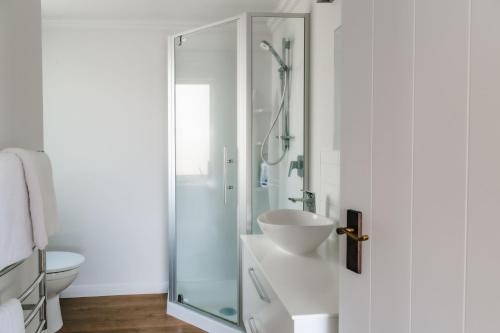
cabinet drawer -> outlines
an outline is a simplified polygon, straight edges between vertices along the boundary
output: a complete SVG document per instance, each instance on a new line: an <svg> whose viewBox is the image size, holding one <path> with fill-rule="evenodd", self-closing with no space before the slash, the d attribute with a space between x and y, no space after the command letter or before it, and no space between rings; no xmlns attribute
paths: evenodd
<svg viewBox="0 0 500 333"><path fill-rule="evenodd" d="M250 314L245 322L245 326L247 330L247 333L292 333L294 329L293 321L292 320L280 302L275 302L273 303L254 314Z"/></svg>
<svg viewBox="0 0 500 333"><path fill-rule="evenodd" d="M274 294L268 286L262 275L256 267L255 263L247 251L244 251L242 272L243 290L243 319L245 322L249 319L251 315L254 315L273 302Z"/></svg>
<svg viewBox="0 0 500 333"><path fill-rule="evenodd" d="M243 320L248 333L289 333L293 332L293 322L288 313L255 263L252 257L251 257L244 248L243 253Z"/></svg>

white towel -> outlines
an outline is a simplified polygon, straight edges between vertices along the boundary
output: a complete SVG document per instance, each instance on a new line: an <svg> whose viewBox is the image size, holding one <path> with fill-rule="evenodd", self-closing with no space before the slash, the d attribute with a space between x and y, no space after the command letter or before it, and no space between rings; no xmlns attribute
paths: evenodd
<svg viewBox="0 0 500 333"><path fill-rule="evenodd" d="M0 333L25 333L24 320L22 307L20 302L16 299L11 299L5 303L0 305Z"/></svg>
<svg viewBox="0 0 500 333"><path fill-rule="evenodd" d="M31 255L33 243L32 229L28 201L28 195L22 163L17 156L9 153L0 153L0 270Z"/></svg>
<svg viewBox="0 0 500 333"><path fill-rule="evenodd" d="M21 159L24 169L26 184L28 189L29 205L33 230L33 239L36 246L40 249L45 249L48 243L48 237L55 233L58 229L57 211L51 164L49 159L46 153L30 151L18 148L10 148L3 151L5 152L15 154Z"/></svg>

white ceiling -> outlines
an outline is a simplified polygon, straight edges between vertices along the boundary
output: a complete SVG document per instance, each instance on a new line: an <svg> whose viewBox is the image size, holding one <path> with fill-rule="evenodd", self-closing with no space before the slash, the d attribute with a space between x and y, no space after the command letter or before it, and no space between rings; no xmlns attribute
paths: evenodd
<svg viewBox="0 0 500 333"><path fill-rule="evenodd" d="M280 0L42 0L42 14L45 19L65 19L120 20L149 20L179 22L207 22L233 16L246 11L272 11L276 9Z"/></svg>

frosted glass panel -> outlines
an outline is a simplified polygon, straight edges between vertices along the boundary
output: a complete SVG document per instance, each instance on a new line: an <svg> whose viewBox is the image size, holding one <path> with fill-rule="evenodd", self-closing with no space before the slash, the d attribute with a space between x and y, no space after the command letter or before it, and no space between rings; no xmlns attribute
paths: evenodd
<svg viewBox="0 0 500 333"><path fill-rule="evenodd" d="M177 38L175 52L176 180L176 229L177 237L176 298L179 302L233 323L237 323L238 296L237 217L236 211L237 197L236 193L237 165L236 161L237 59L237 24L233 22L212 27Z"/></svg>
<svg viewBox="0 0 500 333"><path fill-rule="evenodd" d="M177 175L182 176L207 176L208 172L210 139L210 124L209 120L210 106L210 84L176 84L176 104L177 116L176 120L177 138Z"/></svg>

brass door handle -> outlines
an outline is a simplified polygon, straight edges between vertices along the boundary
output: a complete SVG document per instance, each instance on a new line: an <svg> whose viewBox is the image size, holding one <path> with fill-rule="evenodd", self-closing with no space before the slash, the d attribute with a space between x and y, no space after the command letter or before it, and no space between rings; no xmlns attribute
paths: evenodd
<svg viewBox="0 0 500 333"><path fill-rule="evenodd" d="M336 231L338 235L342 235L344 234L354 240L357 241L361 242L369 240L369 236L365 235L359 236L358 237L356 229L352 228L344 227L340 227L336 229Z"/></svg>

